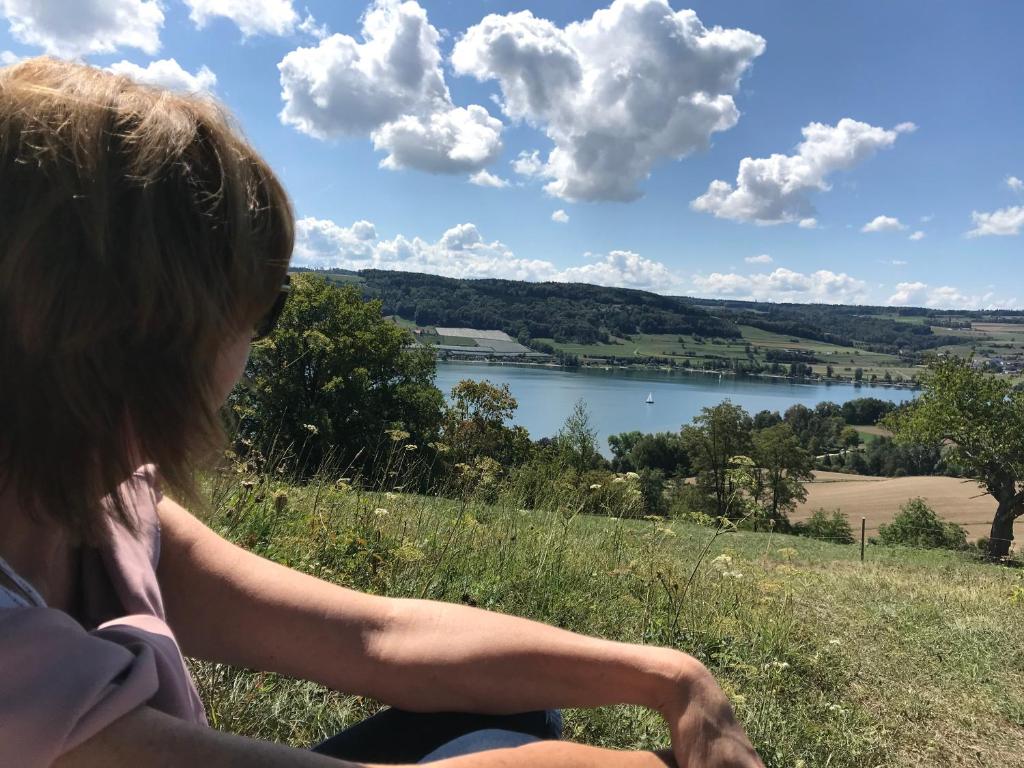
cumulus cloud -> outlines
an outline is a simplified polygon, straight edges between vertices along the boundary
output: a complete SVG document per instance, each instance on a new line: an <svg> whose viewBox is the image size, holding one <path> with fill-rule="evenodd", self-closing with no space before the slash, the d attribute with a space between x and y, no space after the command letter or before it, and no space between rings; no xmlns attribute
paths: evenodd
<svg viewBox="0 0 1024 768"><path fill-rule="evenodd" d="M879 215L862 227L861 231L867 233L871 233L891 231L897 231L906 229L905 225L902 224L898 218L883 215Z"/></svg>
<svg viewBox="0 0 1024 768"><path fill-rule="evenodd" d="M521 151L517 157L511 163L514 172L522 176L531 177L540 175L544 168L544 163L540 156L539 150L534 150L530 152Z"/></svg>
<svg viewBox="0 0 1024 768"><path fill-rule="evenodd" d="M767 254L758 255L745 257L744 262L751 264L768 264L773 263L773 258Z"/></svg>
<svg viewBox="0 0 1024 768"><path fill-rule="evenodd" d="M372 222L360 221L348 227L342 227L329 220L308 217L297 220L295 262L299 266L357 269L367 268L416 271L455 277L479 278L490 277L536 281L583 282L666 292L681 288L683 282L665 265L625 250L612 251L586 264L562 269L547 260L519 258L501 241L487 241L473 223L463 223L449 229L436 241L398 235L390 239L380 239Z"/></svg>
<svg viewBox="0 0 1024 768"><path fill-rule="evenodd" d="M1012 175L1007 177L1006 184L1012 191L1017 192L1024 190L1024 181L1017 177Z"/></svg>
<svg viewBox="0 0 1024 768"><path fill-rule="evenodd" d="M484 169L483 169L469 177L469 182L475 185L479 186L495 188L504 188L509 186L509 181L494 174Z"/></svg>
<svg viewBox="0 0 1024 768"><path fill-rule="evenodd" d="M190 93L212 92L217 80L216 75L205 65L201 67L193 74L182 68L174 58L153 61L145 67L126 60L114 63L107 68L111 72L130 77L139 82L178 91Z"/></svg>
<svg viewBox="0 0 1024 768"><path fill-rule="evenodd" d="M7 66L18 63L22 60L22 57L8 50L0 51L0 65Z"/></svg>
<svg viewBox="0 0 1024 768"><path fill-rule="evenodd" d="M774 154L766 158L744 158L740 163L735 185L722 180L711 181L706 193L691 202L693 210L710 213L720 218L763 224L775 224L795 221L802 222L813 217L815 210L810 198L812 191L829 191L828 177L835 172L851 168L880 150L891 146L900 134L914 130L913 123L903 123L891 129L885 129L844 117L834 126L813 122L802 129L804 139L792 155Z"/></svg>
<svg viewBox="0 0 1024 768"><path fill-rule="evenodd" d="M990 212L972 212L972 218L975 228L967 232L967 237L994 236L1006 236L1017 235L1024 224L1024 206L1013 206Z"/></svg>
<svg viewBox="0 0 1024 768"><path fill-rule="evenodd" d="M503 15L491 14L467 30L454 47L451 60L456 73L498 82L504 114L541 128L555 145L541 165L539 156L531 172L548 180L546 192L567 200L633 200L641 195L638 185L658 163L677 159L708 146L712 133L732 128L740 117L733 98L742 75L765 49L764 38L741 29L706 28L692 10L673 11L667 0L616 0L587 19L561 27L528 11Z"/></svg>
<svg viewBox="0 0 1024 768"><path fill-rule="evenodd" d="M314 47L301 47L288 53L278 65L284 107L280 115L282 122L318 139L370 135L375 148L387 153L381 166L392 169L413 168L433 173L461 173L478 171L498 157L502 148L501 137L502 124L481 106L460 107L453 105L441 66L440 33L429 23L426 12L416 1L376 0L362 18L362 43L345 34L328 35Z"/></svg>
<svg viewBox="0 0 1024 768"><path fill-rule="evenodd" d="M184 0L190 9L190 18L198 28L202 29L213 17L223 17L235 23L245 37L261 34L280 35L290 34L299 23L299 17L292 4L292 0Z"/></svg>
<svg viewBox="0 0 1024 768"><path fill-rule="evenodd" d="M926 237L926 232L918 230L909 235L908 239L912 241L920 241Z"/></svg>
<svg viewBox="0 0 1024 768"><path fill-rule="evenodd" d="M697 295L752 300L833 303L851 303L865 300L866 283L845 273L837 273L823 269L812 273L802 273L779 267L769 273L743 275L736 273L712 273L708 275L697 275L691 280Z"/></svg>
<svg viewBox="0 0 1024 768"><path fill-rule="evenodd" d="M895 306L922 306L939 309L1008 309L1016 307L1018 303L1015 298L997 298L991 291L981 294L969 294L951 286L931 286L925 282L916 281L899 283L894 294L889 297L888 304Z"/></svg>
<svg viewBox="0 0 1024 768"><path fill-rule="evenodd" d="M817 218L812 217L808 217L799 220L798 225L799 228L808 229L813 229L817 228L818 224Z"/></svg>
<svg viewBox="0 0 1024 768"><path fill-rule="evenodd" d="M0 0L0 12L8 19L11 35L23 44L41 47L48 54L71 58L75 58L91 54L107 54L126 47L139 49L148 54L155 54L160 48L160 31L165 20L159 0L76 0L72 2L41 2L37 0Z"/></svg>
<svg viewBox="0 0 1024 768"><path fill-rule="evenodd" d="M551 214L551 220L558 223L568 223L570 219L569 215L562 209L558 209Z"/></svg>

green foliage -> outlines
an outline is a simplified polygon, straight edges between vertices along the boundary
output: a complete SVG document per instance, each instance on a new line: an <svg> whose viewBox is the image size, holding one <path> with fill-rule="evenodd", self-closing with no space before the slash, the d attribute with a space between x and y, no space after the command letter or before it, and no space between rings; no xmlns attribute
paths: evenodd
<svg viewBox="0 0 1024 768"><path fill-rule="evenodd" d="M1007 380L995 377L973 368L967 360L947 358L934 363L924 382L924 391L916 401L886 418L885 425L902 441L935 445L948 443L953 461L961 467L996 499L989 553L993 557L1006 556L1013 537L1013 521L1024 513L1024 390L1016 388Z"/></svg>
<svg viewBox="0 0 1024 768"><path fill-rule="evenodd" d="M807 494L804 483L813 479L813 458L810 453L801 447L789 424L782 423L753 432L752 451L754 483L752 489L754 499L763 517L785 524L788 515L798 503L806 500Z"/></svg>
<svg viewBox="0 0 1024 768"><path fill-rule="evenodd" d="M582 284L536 283L492 279L476 280L453 279L432 275L389 271L367 270L360 273L369 295L381 299L386 313L413 320L420 325L464 326L485 329L500 329L517 338L524 333L530 339L550 338L581 343L606 342L611 334L619 337L637 333L660 333L687 334L696 332L722 337L738 338L741 332L733 323L719 319L681 299L642 291Z"/></svg>
<svg viewBox="0 0 1024 768"><path fill-rule="evenodd" d="M729 474L735 456L748 454L750 444L751 422L750 417L742 407L725 400L717 406L703 408L700 414L693 419L693 424L682 427L681 434L683 446L690 458L692 467L697 472L697 484L713 501L715 515L719 517L737 517L742 515L732 508L734 496Z"/></svg>
<svg viewBox="0 0 1024 768"><path fill-rule="evenodd" d="M661 471L665 476L687 476L690 472L690 463L689 458L679 434L666 432L647 434L635 431L609 436L608 441L613 454L612 467L617 472L638 471L646 469Z"/></svg>
<svg viewBox="0 0 1024 768"><path fill-rule="evenodd" d="M404 433L407 443L421 448L435 439L442 415L443 395L433 384L435 361L431 351L413 346L409 332L382 318L380 302L365 301L355 286L333 287L321 278L306 273L293 276L292 291L276 329L269 338L253 346L245 381L232 393L231 404L239 420L239 444L263 456L292 452L299 475L309 475L325 464L363 468L380 463L393 446L386 431L398 429Z"/></svg>
<svg viewBox="0 0 1024 768"><path fill-rule="evenodd" d="M926 548L938 548L960 550L967 548L966 532L957 524L942 521L921 497L910 500L902 506L891 524L879 526L879 540L885 545L899 545Z"/></svg>
<svg viewBox="0 0 1024 768"><path fill-rule="evenodd" d="M570 468L579 477L589 470L600 467L606 464L598 449L596 429L592 426L585 402L581 399L576 402L572 411L552 442L559 456L562 465Z"/></svg>
<svg viewBox="0 0 1024 768"><path fill-rule="evenodd" d="M507 423L514 417L518 404L506 384L499 387L486 380L480 381L467 379L460 381L451 391L451 405L446 407L441 432L441 440L446 449L444 453L447 464L469 463L482 458L492 459L502 468L517 466L528 458L531 448L529 436L525 428Z"/></svg>
<svg viewBox="0 0 1024 768"><path fill-rule="evenodd" d="M813 511L808 519L792 525L794 534L841 544L852 544L855 540L853 530L846 516L838 509L829 512L820 508Z"/></svg>

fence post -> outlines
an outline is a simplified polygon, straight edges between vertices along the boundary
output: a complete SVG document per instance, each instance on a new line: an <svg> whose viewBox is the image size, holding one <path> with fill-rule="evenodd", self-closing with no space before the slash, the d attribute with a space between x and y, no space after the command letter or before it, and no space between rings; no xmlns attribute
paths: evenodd
<svg viewBox="0 0 1024 768"><path fill-rule="evenodd" d="M866 522L866 518L862 516L861 535L860 558L861 562L865 561L864 560L865 548L865 538Z"/></svg>

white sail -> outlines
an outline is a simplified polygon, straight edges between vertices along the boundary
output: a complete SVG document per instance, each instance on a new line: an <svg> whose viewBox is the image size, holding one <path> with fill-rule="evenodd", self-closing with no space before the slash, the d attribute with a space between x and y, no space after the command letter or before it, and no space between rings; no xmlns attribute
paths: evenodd
<svg viewBox="0 0 1024 768"><path fill-rule="evenodd" d="M648 404L653 404L654 402L653 393L649 393L649 394L645 402Z"/></svg>

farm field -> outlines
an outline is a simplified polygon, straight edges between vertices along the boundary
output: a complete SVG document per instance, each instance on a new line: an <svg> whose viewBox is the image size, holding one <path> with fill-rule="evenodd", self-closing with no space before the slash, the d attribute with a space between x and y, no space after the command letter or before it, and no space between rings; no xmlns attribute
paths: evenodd
<svg viewBox="0 0 1024 768"><path fill-rule="evenodd" d="M831 364L834 374L853 379L855 368L861 368L866 380L873 374L882 379L887 371L893 377L900 375L907 379L920 373L922 369L906 365L896 356L775 333L750 326L740 326L742 339L710 338L695 339L692 335L664 334L637 334L628 340L615 338L610 344L559 343L552 339L537 339L553 346L561 351L582 357L601 358L659 357L679 363L700 367L704 360L719 358L733 359L751 359L764 364L768 350L792 350L816 354L823 362L811 365L815 373L824 375Z"/></svg>
<svg viewBox="0 0 1024 768"><path fill-rule="evenodd" d="M870 546L866 563L858 562L859 548L776 534L743 532L720 535L690 523L565 514L562 510L526 511L511 499L494 503L345 489L330 480L307 487L290 486L270 477L227 476L214 481L208 523L218 532L260 554L337 583L371 593L468 603L612 639L677 647L696 655L715 672L769 768L1024 767L1024 636L1019 632L1021 571L983 564L966 554ZM379 709L366 697L346 696L309 683L219 665L191 663L212 724L221 729L306 747ZM566 738L612 747L658 749L669 742L658 715L632 706L566 711Z"/></svg>
<svg viewBox="0 0 1024 768"><path fill-rule="evenodd" d="M821 508L828 510L838 509L846 515L855 530L859 531L860 517L865 517L868 536L877 534L880 525L889 523L907 500L916 497L924 498L942 519L961 525L966 529L969 541L988 536L996 502L974 483L956 478L933 476L890 478L872 477L820 471L815 473L815 480L807 485L808 497L790 517L793 522L806 519L813 510Z"/></svg>

